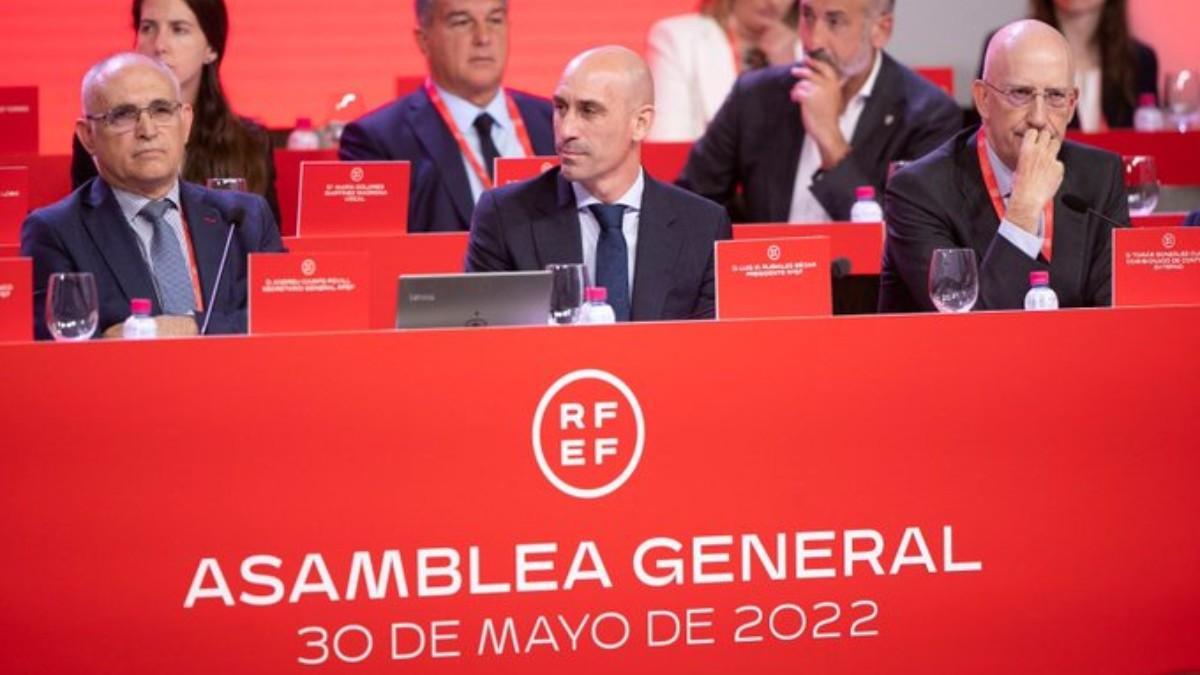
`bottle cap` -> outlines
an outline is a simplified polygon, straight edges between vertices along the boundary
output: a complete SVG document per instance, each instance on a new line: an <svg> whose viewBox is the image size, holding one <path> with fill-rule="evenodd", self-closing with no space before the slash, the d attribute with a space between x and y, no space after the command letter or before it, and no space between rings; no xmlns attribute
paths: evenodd
<svg viewBox="0 0 1200 675"><path fill-rule="evenodd" d="M585 291L585 299L589 302L606 302L607 298L607 287L596 287L588 287Z"/></svg>
<svg viewBox="0 0 1200 675"><path fill-rule="evenodd" d="M856 200L864 200L868 199L873 200L875 199L875 189L871 186L860 186L855 189L855 194Z"/></svg>
<svg viewBox="0 0 1200 675"><path fill-rule="evenodd" d="M1042 271L1032 271L1030 274L1030 282L1031 286L1049 286L1049 271L1040 270Z"/></svg>
<svg viewBox="0 0 1200 675"><path fill-rule="evenodd" d="M295 125L295 129L300 130L311 130L313 127L311 118L305 117L300 117L296 119Z"/></svg>
<svg viewBox="0 0 1200 675"><path fill-rule="evenodd" d="M133 298L130 303L130 310L133 315L149 315L152 310L152 304L149 299L141 298Z"/></svg>
<svg viewBox="0 0 1200 675"><path fill-rule="evenodd" d="M1139 95L1137 107L1157 107L1157 100L1155 94L1146 92Z"/></svg>

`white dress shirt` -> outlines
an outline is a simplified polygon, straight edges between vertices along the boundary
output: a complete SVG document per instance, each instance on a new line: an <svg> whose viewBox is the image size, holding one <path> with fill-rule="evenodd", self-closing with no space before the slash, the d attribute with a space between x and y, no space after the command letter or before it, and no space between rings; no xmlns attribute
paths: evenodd
<svg viewBox="0 0 1200 675"><path fill-rule="evenodd" d="M1087 133L1094 133L1101 130L1103 122L1102 97L1102 73L1100 68L1096 67L1086 71L1077 72L1075 76L1075 84L1079 91L1079 96L1076 111L1080 126L1080 130Z"/></svg>
<svg viewBox="0 0 1200 675"><path fill-rule="evenodd" d="M1044 213L1039 213L1036 234L1032 234L1002 217L998 233L1032 259L1036 259L1042 249L1044 234ZM1011 196L1014 174L1002 161L995 152L990 143L986 145L988 160L992 167L1000 194L1006 207Z"/></svg>
<svg viewBox="0 0 1200 675"><path fill-rule="evenodd" d="M587 272L587 284L595 287L596 251L601 230L600 224L587 206L603 203L577 182L572 182L571 186L574 192L580 225L583 259ZM626 207L623 215L622 230L626 243L628 260L628 281L631 301L634 293L635 262L640 218L640 211L645 184L643 171L639 170L638 176L628 191L613 203L622 205Z"/></svg>
<svg viewBox="0 0 1200 675"><path fill-rule="evenodd" d="M806 133L803 141L788 220L793 223L818 222L829 222L832 218L810 189L814 176L821 167L821 157L819 148L812 134ZM882 65L880 53L876 51L869 76L857 94L847 103L843 112L839 117L838 124L843 136L848 142L852 139L865 106L873 91Z"/></svg>
<svg viewBox="0 0 1200 675"><path fill-rule="evenodd" d="M491 137L501 157L526 157L525 152L515 132L515 128L508 109L506 97L503 89L499 90L491 102L482 108L437 86L437 91L445 103L453 121L477 159L483 165L480 136L474 127L475 119L482 113L487 113L495 120L491 130ZM462 159L472 193L473 202L477 202L484 188L468 158L464 156Z"/></svg>

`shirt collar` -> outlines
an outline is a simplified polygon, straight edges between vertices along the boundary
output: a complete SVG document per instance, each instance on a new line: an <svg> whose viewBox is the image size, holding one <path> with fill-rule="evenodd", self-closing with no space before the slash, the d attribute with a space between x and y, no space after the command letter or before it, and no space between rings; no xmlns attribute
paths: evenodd
<svg viewBox="0 0 1200 675"><path fill-rule="evenodd" d="M998 189L1001 196L1006 199L1011 194L1014 174L1004 163L996 153L991 142L989 140L985 145L986 147L988 160L993 170L996 180Z"/></svg>
<svg viewBox="0 0 1200 675"><path fill-rule="evenodd" d="M127 221L131 223L144 207L153 200L146 196L126 191L110 185L113 193ZM177 179L172 185L164 199L170 202L176 209L180 209L180 186Z"/></svg>
<svg viewBox="0 0 1200 675"><path fill-rule="evenodd" d="M486 112L493 118L495 125L504 128L511 128L512 124L507 105L506 97L502 88L498 90L492 101L482 108L435 85L437 92L445 103L453 121L460 131L466 134L469 130L473 130L474 121L482 113Z"/></svg>
<svg viewBox="0 0 1200 675"><path fill-rule="evenodd" d="M635 211L640 210L644 189L644 172L640 167L637 177L627 192L612 203L624 205L628 210ZM582 210L593 204L602 204L603 202L592 195L587 189L577 182L571 182L578 210Z"/></svg>
<svg viewBox="0 0 1200 675"><path fill-rule="evenodd" d="M868 99L872 94L880 72L882 64L882 54L880 50L874 50L873 63L869 76L859 91L855 96L856 99Z"/></svg>

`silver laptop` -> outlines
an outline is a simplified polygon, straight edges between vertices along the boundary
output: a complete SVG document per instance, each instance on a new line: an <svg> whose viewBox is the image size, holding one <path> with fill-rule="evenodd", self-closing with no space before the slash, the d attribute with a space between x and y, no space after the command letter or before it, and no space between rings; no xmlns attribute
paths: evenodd
<svg viewBox="0 0 1200 675"><path fill-rule="evenodd" d="M547 271L459 274L400 275L398 281L398 298L396 316L396 328L405 328L546 325L549 317L553 275Z"/></svg>

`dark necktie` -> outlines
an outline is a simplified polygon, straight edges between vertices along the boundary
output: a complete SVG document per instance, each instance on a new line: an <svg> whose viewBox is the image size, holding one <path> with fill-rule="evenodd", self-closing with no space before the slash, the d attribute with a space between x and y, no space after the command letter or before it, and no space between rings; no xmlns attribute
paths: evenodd
<svg viewBox="0 0 1200 675"><path fill-rule="evenodd" d="M479 137L482 159L489 177L494 181L494 169L495 159L501 156L491 136L491 131L494 125L494 119L486 112L481 114L474 120L473 125Z"/></svg>
<svg viewBox="0 0 1200 675"><path fill-rule="evenodd" d="M165 213L174 206L166 199L148 202L138 213L153 225L153 234L150 245L150 259L162 309L165 314L183 315L192 313L195 308L195 296L187 266L177 235L165 218Z"/></svg>
<svg viewBox="0 0 1200 675"><path fill-rule="evenodd" d="M600 225L600 232L596 249L595 280L597 286L604 286L607 290L608 303L613 307L617 321L630 321L630 301L627 245L622 228L625 206L618 204L593 204L588 207Z"/></svg>

